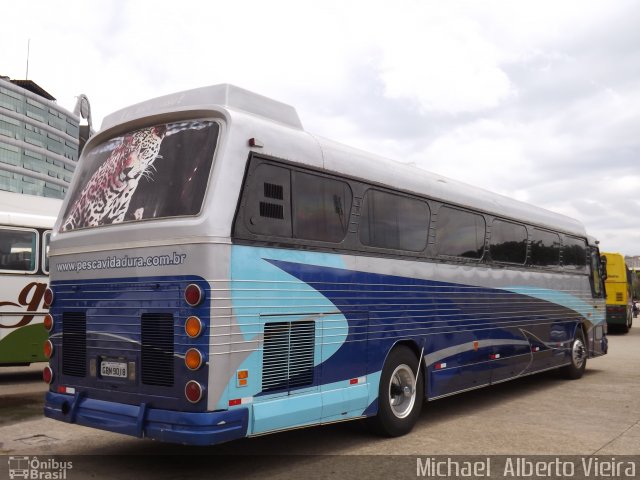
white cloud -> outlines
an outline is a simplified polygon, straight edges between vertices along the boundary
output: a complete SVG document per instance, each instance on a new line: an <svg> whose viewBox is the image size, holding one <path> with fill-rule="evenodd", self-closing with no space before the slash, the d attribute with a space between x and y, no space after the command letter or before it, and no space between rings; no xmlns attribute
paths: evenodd
<svg viewBox="0 0 640 480"><path fill-rule="evenodd" d="M392 98L416 98L423 113L433 111L450 113L469 112L491 108L515 93L514 88L506 74L501 70L499 49L482 36L475 22L459 18L447 11L433 16L428 9L424 8L408 18L397 19L399 28L383 30L380 37L381 60L379 65L381 78L385 86L385 94Z"/></svg>
<svg viewBox="0 0 640 480"><path fill-rule="evenodd" d="M611 250L640 254L637 193L640 116L640 84L638 80L640 31L636 26L640 5L630 0L589 2L544 0L515 2L504 0L439 2L431 0L349 0L203 1L167 2L155 0L85 2L80 0L33 0L7 3L2 12L7 19L0 34L1 74L24 78L27 40L31 38L30 77L55 96L61 105L72 110L78 93L88 94L96 123L113 110L162 94L215 83L233 83L296 106L306 128L314 133L397 159L579 218Z"/></svg>

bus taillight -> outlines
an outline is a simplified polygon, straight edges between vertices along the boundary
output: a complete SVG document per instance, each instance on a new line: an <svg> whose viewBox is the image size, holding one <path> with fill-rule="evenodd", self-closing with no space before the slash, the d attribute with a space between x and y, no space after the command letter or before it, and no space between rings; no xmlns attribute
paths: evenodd
<svg viewBox="0 0 640 480"><path fill-rule="evenodd" d="M52 383L53 379L53 372L50 366L46 366L43 371L43 379L45 383L50 384Z"/></svg>
<svg viewBox="0 0 640 480"><path fill-rule="evenodd" d="M44 296L44 307L49 309L52 305L54 300L54 295L52 290L49 287L45 289Z"/></svg>
<svg viewBox="0 0 640 480"><path fill-rule="evenodd" d="M185 323L185 331L187 335L191 338L197 338L201 334L202 330L202 322L198 317L194 316L190 316Z"/></svg>
<svg viewBox="0 0 640 480"><path fill-rule="evenodd" d="M194 307L198 305L202 302L203 298L203 294L202 290L198 285L194 284L189 284L186 288L184 294L185 301L191 306Z"/></svg>
<svg viewBox="0 0 640 480"><path fill-rule="evenodd" d="M185 386L185 396L189 402L193 403L197 403L201 400L203 395L203 391L202 387L198 382L191 380Z"/></svg>
<svg viewBox="0 0 640 480"><path fill-rule="evenodd" d="M50 340L46 340L44 343L43 351L46 358L49 359L52 357L54 349L52 342Z"/></svg>
<svg viewBox="0 0 640 480"><path fill-rule="evenodd" d="M191 348L186 352L185 357L185 363L187 367L191 370L197 370L202 365L203 359L202 355L196 348Z"/></svg>
<svg viewBox="0 0 640 480"><path fill-rule="evenodd" d="M45 329L50 332L53 328L53 319L52 315L48 314L46 315L45 315L43 323Z"/></svg>

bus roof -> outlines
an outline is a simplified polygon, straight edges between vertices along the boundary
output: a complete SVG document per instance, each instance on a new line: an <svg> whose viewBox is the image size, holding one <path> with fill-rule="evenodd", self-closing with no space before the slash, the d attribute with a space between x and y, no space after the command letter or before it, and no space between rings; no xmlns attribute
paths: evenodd
<svg viewBox="0 0 640 480"><path fill-rule="evenodd" d="M392 185L403 190L431 197L436 200L453 203L463 207L478 209L497 216L519 220L586 238L586 232L582 223L570 217L456 180L442 176L424 169L367 153L329 140L318 138L317 140L321 147L326 168L346 175L363 178L382 184Z"/></svg>
<svg viewBox="0 0 640 480"><path fill-rule="evenodd" d="M105 117L102 123L101 130L106 130L116 125L138 119L151 114L158 114L178 111L182 108L197 106L201 108L209 108L215 105L224 106L256 115L281 123L296 129L302 130L302 125L295 108L289 105L229 84L219 84L167 95L142 102L117 111Z"/></svg>
<svg viewBox="0 0 640 480"><path fill-rule="evenodd" d="M262 149L263 153L287 159L303 154L302 161L307 165L372 182L465 207L481 210L487 213L516 220L586 238L585 228L578 220L557 213L415 167L385 158L312 135L304 130L295 109L291 106L228 84L221 84L176 93L148 100L120 110L106 117L102 123L101 132L89 141L98 142L103 140L102 133L121 124L143 119L152 115L162 115L185 111L218 110L222 108L246 122L252 122L258 131L271 128L275 134L267 137L278 140ZM295 155L287 145L292 142L296 143ZM283 129L289 129L289 135Z"/></svg>
<svg viewBox="0 0 640 480"><path fill-rule="evenodd" d="M6 226L17 226L41 228L52 228L61 206L63 200L18 193L0 191L0 224Z"/></svg>

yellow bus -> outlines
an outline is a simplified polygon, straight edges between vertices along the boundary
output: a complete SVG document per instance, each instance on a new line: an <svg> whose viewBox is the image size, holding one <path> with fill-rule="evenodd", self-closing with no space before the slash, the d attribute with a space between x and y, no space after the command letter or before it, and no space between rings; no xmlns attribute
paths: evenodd
<svg viewBox="0 0 640 480"><path fill-rule="evenodd" d="M631 277L631 272L627 267L624 260L624 256L618 253L603 253L607 260L606 266L607 276L605 283L606 289L606 319L608 326L612 327L621 328L623 333L627 333L631 327L633 319L632 310Z"/></svg>

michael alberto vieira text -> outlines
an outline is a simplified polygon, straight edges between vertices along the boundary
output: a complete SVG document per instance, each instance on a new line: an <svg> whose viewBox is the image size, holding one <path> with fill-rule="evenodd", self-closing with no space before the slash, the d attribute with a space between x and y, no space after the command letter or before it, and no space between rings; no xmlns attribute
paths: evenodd
<svg viewBox="0 0 640 480"><path fill-rule="evenodd" d="M541 460L522 457L504 457L504 468L494 473L501 474L505 478L542 477L554 478L573 477L577 475L581 477L625 478L636 478L636 465L635 461L617 459L613 457L606 459L595 457L583 457L578 460L564 460L558 457L552 460ZM490 457L477 461L466 461L441 457L433 457L421 458L417 457L417 477L454 477L465 478L491 477L492 466ZM494 458L494 471L500 469L495 466L496 458Z"/></svg>

